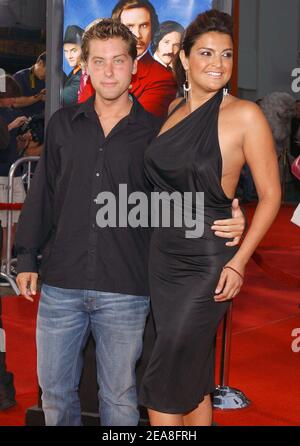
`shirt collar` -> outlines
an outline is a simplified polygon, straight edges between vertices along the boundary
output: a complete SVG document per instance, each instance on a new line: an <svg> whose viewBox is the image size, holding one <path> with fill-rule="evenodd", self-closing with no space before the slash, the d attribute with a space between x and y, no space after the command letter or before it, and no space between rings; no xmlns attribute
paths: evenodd
<svg viewBox="0 0 300 446"><path fill-rule="evenodd" d="M128 122L133 123L137 123L142 125L149 126L149 117L146 111L138 101L133 94L129 94L131 95L133 101L133 105L129 114L127 117L128 118ZM84 114L88 118L97 116L94 106L95 99L95 95L94 95L83 103L80 104L73 115L72 120L73 121L79 116Z"/></svg>
<svg viewBox="0 0 300 446"><path fill-rule="evenodd" d="M145 55L146 54L148 53L150 49L150 44L149 47L143 52L145 53L143 53L135 59L138 60L138 61L142 59Z"/></svg>

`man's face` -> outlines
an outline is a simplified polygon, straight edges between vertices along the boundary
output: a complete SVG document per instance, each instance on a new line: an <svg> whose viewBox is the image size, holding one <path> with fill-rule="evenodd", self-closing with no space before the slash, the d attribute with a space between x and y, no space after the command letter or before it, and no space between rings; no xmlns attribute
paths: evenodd
<svg viewBox="0 0 300 446"><path fill-rule="evenodd" d="M46 66L42 60L40 60L35 66L34 73L36 77L40 80L45 80L46 78Z"/></svg>
<svg viewBox="0 0 300 446"><path fill-rule="evenodd" d="M137 50L138 56L142 55L148 48L151 42L152 34L151 16L149 11L145 8L141 7L142 8L138 8L128 9L123 11L120 17L122 23L126 25L137 38L138 40L137 46Z"/></svg>
<svg viewBox="0 0 300 446"><path fill-rule="evenodd" d="M79 65L81 58L82 51L80 46L76 44L64 44L64 55L70 66L70 67L74 68Z"/></svg>
<svg viewBox="0 0 300 446"><path fill-rule="evenodd" d="M136 73L137 67L137 62L133 60L129 53L128 44L121 38L113 38L106 40L101 40L95 39L90 41L89 46L89 55L87 63L87 71L90 76L92 84L97 93L102 99L111 101L119 98L124 94L128 94L128 90L132 79L132 75Z"/></svg>
<svg viewBox="0 0 300 446"><path fill-rule="evenodd" d="M161 39L157 48L156 52L159 58L164 64L169 65L171 64L174 59L174 58L178 53L180 49L181 35L179 32L175 31L172 32L167 34Z"/></svg>

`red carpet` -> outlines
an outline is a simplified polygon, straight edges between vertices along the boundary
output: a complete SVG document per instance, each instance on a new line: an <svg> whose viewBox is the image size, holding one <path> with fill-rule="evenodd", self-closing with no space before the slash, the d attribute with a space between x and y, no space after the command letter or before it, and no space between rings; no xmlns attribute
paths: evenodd
<svg viewBox="0 0 300 446"><path fill-rule="evenodd" d="M293 330L300 327L300 289L290 287L285 283L281 283L276 277L270 278L252 260L248 267L245 285L241 294L235 301L234 307L230 378L229 385L243 391L253 403L249 408L242 410L215 412L215 420L219 425L228 426L246 425L251 426L300 426L300 353L294 353L291 347ZM35 321L37 304L33 305L20 298L3 298L3 320L7 334L7 357L8 367L15 375L18 405L14 408L0 413L0 426L23 425L26 408L36 404L37 394L35 337ZM264 261L274 269L278 268L286 274L300 277L299 265L300 245L300 228L290 223L294 207L283 207L272 229L266 237L258 250ZM250 205L247 212L252 215L253 209Z"/></svg>

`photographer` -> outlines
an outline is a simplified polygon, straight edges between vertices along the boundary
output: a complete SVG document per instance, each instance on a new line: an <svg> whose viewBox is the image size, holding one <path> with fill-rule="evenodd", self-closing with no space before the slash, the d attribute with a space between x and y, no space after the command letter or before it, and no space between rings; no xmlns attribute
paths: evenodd
<svg viewBox="0 0 300 446"><path fill-rule="evenodd" d="M22 113L29 117L30 116L43 113L45 108L45 98L46 92L45 88L46 86L45 82L46 76L46 53L42 53L37 59L35 64L31 67L20 71L13 75L14 78L21 88L21 95L15 100L14 107L22 109Z"/></svg>
<svg viewBox="0 0 300 446"><path fill-rule="evenodd" d="M6 150L0 151L0 203L7 203L8 195L8 177L10 168L21 156L19 150L26 150L30 142L18 139L19 133L19 129L28 122L28 118L21 115L20 111L13 108L16 98L21 96L21 91L19 86L15 80L9 75L5 75L5 80L6 88L5 92L0 92L0 118L7 124L7 128L9 132L9 140ZM13 202L20 203L24 202L25 196L25 192L21 176L23 171L18 168L14 182L14 191ZM7 235L7 211L0 211L0 218L3 231L3 237L2 256L6 253ZM20 212L16 210L13 214L14 229L13 227L13 236L14 238L15 226L19 217ZM5 285L5 282L1 281L0 285Z"/></svg>
<svg viewBox="0 0 300 446"><path fill-rule="evenodd" d="M5 356L6 352L5 332L3 328L1 314L2 316L2 308L1 297L0 299L0 410L5 410L15 405L16 404L15 397L15 391L13 383L13 374L7 371L6 366L6 360ZM8 126L2 118L0 118L0 152L7 150L9 143L9 130ZM0 248L2 243L2 229L0 226Z"/></svg>
<svg viewBox="0 0 300 446"><path fill-rule="evenodd" d="M40 156L43 147L44 137L44 114L35 115L27 119L21 126L18 130L19 135L17 138L17 148L21 156Z"/></svg>

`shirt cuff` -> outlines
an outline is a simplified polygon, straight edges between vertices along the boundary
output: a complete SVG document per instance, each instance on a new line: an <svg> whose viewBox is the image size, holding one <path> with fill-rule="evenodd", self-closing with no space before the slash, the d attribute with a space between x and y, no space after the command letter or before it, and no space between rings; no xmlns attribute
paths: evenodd
<svg viewBox="0 0 300 446"><path fill-rule="evenodd" d="M38 273L37 256L34 254L29 253L27 254L18 254L17 259L17 273L30 272Z"/></svg>

